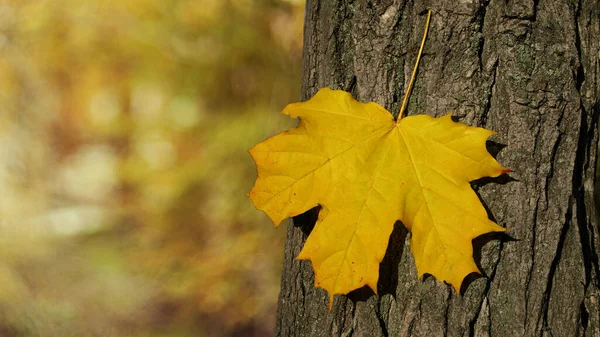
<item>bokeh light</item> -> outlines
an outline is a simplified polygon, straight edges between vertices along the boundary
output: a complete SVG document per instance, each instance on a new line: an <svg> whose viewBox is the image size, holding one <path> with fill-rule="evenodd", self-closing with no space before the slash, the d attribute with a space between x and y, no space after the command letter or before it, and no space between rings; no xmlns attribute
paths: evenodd
<svg viewBox="0 0 600 337"><path fill-rule="evenodd" d="M284 106L299 99L304 2L287 0L11 0L0 2L0 195L0 336L162 336L272 336L283 255L285 228L274 229L267 216L254 209L246 195L256 178L256 169L247 151L251 146L297 123L278 113Z"/></svg>

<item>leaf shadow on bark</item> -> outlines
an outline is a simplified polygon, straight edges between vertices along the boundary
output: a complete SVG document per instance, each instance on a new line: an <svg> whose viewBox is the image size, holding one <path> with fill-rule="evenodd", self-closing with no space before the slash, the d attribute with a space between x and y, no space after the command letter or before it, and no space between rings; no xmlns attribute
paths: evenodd
<svg viewBox="0 0 600 337"><path fill-rule="evenodd" d="M304 233L306 239L312 231L316 223L321 206L319 205L297 216L293 217L293 222L294 226L300 229Z"/></svg>
<svg viewBox="0 0 600 337"><path fill-rule="evenodd" d="M461 285L460 292L461 295L464 295L470 284L476 280L480 278L489 278L490 276L486 274L485 270L481 264L482 258L482 251L485 245L491 241L497 240L503 243L517 241L519 240L503 232L492 232L480 236L472 240L473 248L473 258L478 269L479 269L480 273L473 272L467 275L463 281Z"/></svg>
<svg viewBox="0 0 600 337"><path fill-rule="evenodd" d="M479 236L472 240L473 250L473 259L480 273L472 273L466 276L461 285L460 294L463 295L471 283L482 277L489 277L486 273L481 263L482 261L482 251L485 245L491 241L499 241L502 243L517 241L519 240L503 232L491 232ZM478 191L479 188L490 183L494 183L503 185L518 180L505 173L497 177L485 177L472 182L471 183L472 187L484 208L485 209L489 219L497 223L499 223L489 207ZM487 141L486 145L490 153L495 158L500 150L507 146L506 145L496 143L492 141Z"/></svg>
<svg viewBox="0 0 600 337"><path fill-rule="evenodd" d="M408 231L400 221L397 221L391 234L386 252L383 259L380 264L379 277L377 291L380 298L384 295L389 294L395 297L397 285L398 285L398 270L400 265L400 261L404 251L406 239ZM355 304L360 301L366 301L372 296L377 296L368 286L365 286L349 293L348 298Z"/></svg>
<svg viewBox="0 0 600 337"><path fill-rule="evenodd" d="M397 220L389 240L387 249L383 259L380 265L380 273L378 287L378 292L380 296L387 294L395 296L398 283L398 271L401 259L404 252L406 239L409 232L401 222Z"/></svg>

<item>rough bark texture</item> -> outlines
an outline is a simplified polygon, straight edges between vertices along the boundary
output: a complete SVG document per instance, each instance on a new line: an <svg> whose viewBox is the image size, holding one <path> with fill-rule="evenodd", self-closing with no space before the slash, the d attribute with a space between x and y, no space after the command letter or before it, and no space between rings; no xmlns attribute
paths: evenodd
<svg viewBox="0 0 600 337"><path fill-rule="evenodd" d="M515 170L509 177L474 182L474 186L495 221L509 229L508 235L475 239L475 256L485 276L464 282L462 295L455 294L451 287L430 277L418 280L409 246L410 235L399 222L390 240L386 256L380 267L379 296L364 287L346 296L336 296L332 311L328 312L326 291L314 287L311 262L294 260L316 220L316 209L297 218L289 225L277 320L277 336L600 336L600 304L599 272L600 238L595 216L593 190L598 137L597 122L600 111L600 2L596 0L507 0L475 1L439 0L434 2L393 0L308 0L306 13L302 100L306 100L322 87L348 90L360 101L376 101L392 111L398 110L417 52L425 21L424 9L431 8L433 12L429 36L407 113L441 116L451 111L467 124L481 126L497 131L490 148L502 164Z"/></svg>

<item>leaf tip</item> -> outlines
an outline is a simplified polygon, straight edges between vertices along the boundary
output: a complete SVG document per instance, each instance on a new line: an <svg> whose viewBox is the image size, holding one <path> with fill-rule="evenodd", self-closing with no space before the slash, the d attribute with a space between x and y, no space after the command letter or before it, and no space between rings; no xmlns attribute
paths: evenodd
<svg viewBox="0 0 600 337"><path fill-rule="evenodd" d="M374 295L378 295L377 286L377 282L376 280L373 284L372 280L371 282L368 281L364 283L376 294Z"/></svg>
<svg viewBox="0 0 600 337"><path fill-rule="evenodd" d="M256 158L255 160L254 152L257 150L255 149L263 143L261 142L262 143L258 143L247 150L248 153L254 160L256 164Z"/></svg>
<svg viewBox="0 0 600 337"><path fill-rule="evenodd" d="M305 253L304 255L304 249L302 249L300 253L297 255L295 259L300 261L304 260L308 260L309 259L306 255ZM316 280L315 283L316 285Z"/></svg>
<svg viewBox="0 0 600 337"><path fill-rule="evenodd" d="M272 215L267 214L271 219L273 222L275 228L277 228L285 218L275 218L270 216Z"/></svg>

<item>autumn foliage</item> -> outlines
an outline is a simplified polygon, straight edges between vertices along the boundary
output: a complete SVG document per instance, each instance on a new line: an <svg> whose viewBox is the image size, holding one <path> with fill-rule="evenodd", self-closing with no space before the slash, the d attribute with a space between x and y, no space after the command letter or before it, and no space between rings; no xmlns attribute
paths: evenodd
<svg viewBox="0 0 600 337"><path fill-rule="evenodd" d="M285 233L264 230L270 219L256 211L244 194L251 188L256 169L246 149L278 130L294 124L276 113L299 95L304 1L172 0L0 0L0 206L0 336L114 336L151 337L267 335L274 331L274 318L280 279L281 257L264 250L267 241L271 249L282 250Z"/></svg>

